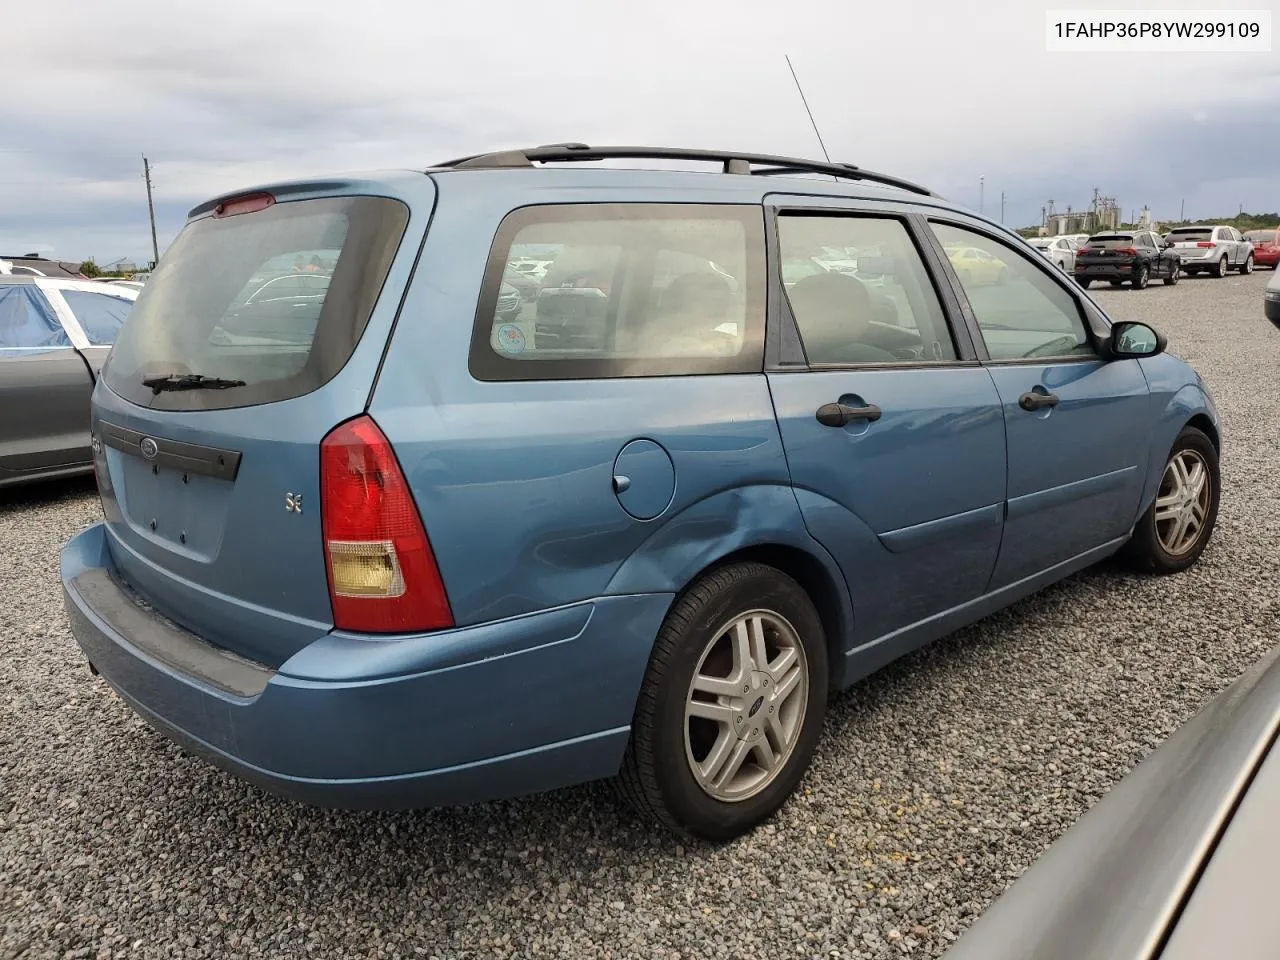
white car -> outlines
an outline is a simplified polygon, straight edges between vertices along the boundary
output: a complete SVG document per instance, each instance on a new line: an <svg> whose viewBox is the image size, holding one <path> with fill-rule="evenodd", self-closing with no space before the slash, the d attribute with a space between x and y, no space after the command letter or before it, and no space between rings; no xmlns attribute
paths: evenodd
<svg viewBox="0 0 1280 960"><path fill-rule="evenodd" d="M1029 243L1060 269L1064 272L1070 274L1074 269L1077 246L1070 238L1063 236L1056 237L1038 237L1029 239Z"/></svg>
<svg viewBox="0 0 1280 960"><path fill-rule="evenodd" d="M1167 235L1166 240L1180 257L1183 271L1190 275L1208 271L1217 277L1223 277L1231 269L1238 270L1242 275L1252 273L1254 265L1254 248L1252 243L1233 227L1225 225L1211 226L1191 226L1175 228Z"/></svg>

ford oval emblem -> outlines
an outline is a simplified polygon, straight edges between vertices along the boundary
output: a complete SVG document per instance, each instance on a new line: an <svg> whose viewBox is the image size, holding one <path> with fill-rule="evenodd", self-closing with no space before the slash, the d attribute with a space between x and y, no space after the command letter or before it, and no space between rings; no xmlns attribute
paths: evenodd
<svg viewBox="0 0 1280 960"><path fill-rule="evenodd" d="M149 436L141 440L139 446L142 457L148 460L154 460L158 454L159 450L157 442Z"/></svg>

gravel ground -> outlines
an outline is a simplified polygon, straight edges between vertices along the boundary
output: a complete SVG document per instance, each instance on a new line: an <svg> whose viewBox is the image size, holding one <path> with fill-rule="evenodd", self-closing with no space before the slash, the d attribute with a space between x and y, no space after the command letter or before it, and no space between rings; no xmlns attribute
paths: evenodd
<svg viewBox="0 0 1280 960"><path fill-rule="evenodd" d="M1137 579L1110 565L1086 572L887 669L833 702L826 736L804 789L771 825L721 850L684 846L639 824L599 786L461 810L404 815L330 814L279 802L183 754L139 721L87 671L64 624L57 579L57 550L66 538L99 516L91 484L65 485L0 500L0 590L24 600L0 610L5 669L0 677L0 958L109 957L847 957L938 956L989 902L1123 774L1280 638L1280 591L1274 569L1280 549L1280 387L1280 334L1261 318L1262 274L1096 294L1113 316L1155 322L1211 382L1225 421L1224 493L1217 537L1193 572L1167 579Z"/></svg>

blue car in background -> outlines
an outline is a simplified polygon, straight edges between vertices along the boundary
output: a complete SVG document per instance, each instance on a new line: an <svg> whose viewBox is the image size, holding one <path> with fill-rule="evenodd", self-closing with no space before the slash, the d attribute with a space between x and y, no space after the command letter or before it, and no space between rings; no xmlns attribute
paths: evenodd
<svg viewBox="0 0 1280 960"><path fill-rule="evenodd" d="M116 343L92 399L95 464L105 519L65 545L60 568L73 632L92 666L149 722L188 749L279 794L331 807L400 808L466 803L611 777L642 812L675 831L715 841L742 834L774 813L801 780L816 745L829 695L912 650L1118 551L1144 571L1173 574L1195 563L1212 534L1219 502L1219 418L1202 379L1147 325L1111 321L1085 293L1016 235L907 181L844 165L770 156L571 145L472 156L424 170L271 185L201 204L157 268ZM946 251L972 247L1004 265L999 285L959 277ZM583 162L631 158L713 163L713 172L604 168ZM538 263L537 290L513 299L503 277L522 264ZM274 284L304 268L312 280Z"/></svg>

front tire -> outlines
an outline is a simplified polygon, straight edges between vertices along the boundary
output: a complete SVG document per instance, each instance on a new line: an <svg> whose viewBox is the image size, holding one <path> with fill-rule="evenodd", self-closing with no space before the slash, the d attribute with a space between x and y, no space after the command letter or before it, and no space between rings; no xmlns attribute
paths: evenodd
<svg viewBox="0 0 1280 960"><path fill-rule="evenodd" d="M1248 275L1252 273L1254 268L1254 258L1252 254L1247 256L1245 261L1239 269L1240 275Z"/></svg>
<svg viewBox="0 0 1280 960"><path fill-rule="evenodd" d="M793 792L808 767L821 732L828 691L828 666L825 630L809 596L794 580L772 567L749 561L724 567L704 577L674 603L659 633L637 702L630 741L616 785L623 797L643 815L677 833L714 843L743 835L775 813Z"/></svg>
<svg viewBox="0 0 1280 960"><path fill-rule="evenodd" d="M1220 477L1218 453L1209 437L1199 429L1187 425L1179 434L1168 457L1155 500L1139 520L1132 537L1123 550L1124 557L1134 567L1144 572L1164 575L1179 572L1190 567L1199 559L1212 535L1219 507Z"/></svg>
<svg viewBox="0 0 1280 960"><path fill-rule="evenodd" d="M1077 281L1083 289L1088 289L1092 281L1088 278L1078 278Z"/></svg>

